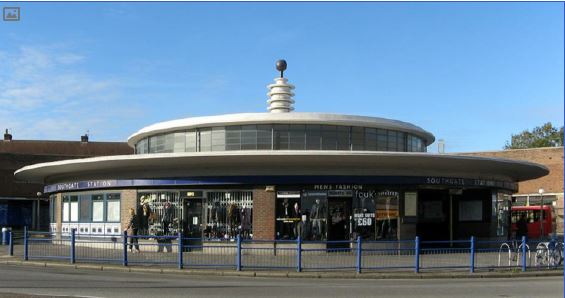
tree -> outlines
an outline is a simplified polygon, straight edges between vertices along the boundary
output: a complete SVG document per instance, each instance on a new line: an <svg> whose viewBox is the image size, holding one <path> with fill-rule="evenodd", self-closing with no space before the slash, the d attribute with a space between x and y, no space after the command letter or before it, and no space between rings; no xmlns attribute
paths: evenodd
<svg viewBox="0 0 565 298"><path fill-rule="evenodd" d="M511 143L506 142L504 149L522 149L531 148L548 147L563 146L564 138L564 128L563 126L559 129L555 127L549 122L541 126L535 128L531 131L526 130L518 134L511 136Z"/></svg>

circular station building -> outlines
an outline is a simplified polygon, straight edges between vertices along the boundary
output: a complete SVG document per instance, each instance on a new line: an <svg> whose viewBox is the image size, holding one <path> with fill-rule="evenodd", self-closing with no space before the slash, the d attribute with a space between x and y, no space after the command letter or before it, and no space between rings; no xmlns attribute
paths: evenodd
<svg viewBox="0 0 565 298"><path fill-rule="evenodd" d="M268 112L235 114L188 118L159 123L143 128L129 137L128 144L135 149L135 154L77 159L36 164L22 168L14 173L17 179L45 184L44 192L50 195L51 231L65 233L74 228L78 234L113 235L121 233L128 222L130 207L142 212L141 206L146 205L152 211L144 222L146 233L160 235L183 233L186 237L203 239L234 238L238 234L247 239L294 239L300 235L303 240L347 240L361 237L368 240L414 239L417 234L423 240L448 240L467 239L471 236L486 238L507 238L510 233L510 195L517 190L517 182L544 176L549 172L544 166L528 162L483 157L428 153L426 148L436 140L431 133L413 124L384 118L338 114L294 112L293 87L283 75L284 68L277 67L282 72L268 88Z"/></svg>

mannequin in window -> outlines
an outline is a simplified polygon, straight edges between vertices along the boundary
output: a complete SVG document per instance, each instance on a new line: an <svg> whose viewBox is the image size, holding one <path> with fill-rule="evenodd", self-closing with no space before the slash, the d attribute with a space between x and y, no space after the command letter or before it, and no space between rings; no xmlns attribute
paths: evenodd
<svg viewBox="0 0 565 298"><path fill-rule="evenodd" d="M293 230L292 223L290 219L292 215L292 208L287 198L285 198L282 204L283 208L283 212L282 217L284 218L283 221L283 225L282 238L285 239L293 238Z"/></svg>
<svg viewBox="0 0 565 298"><path fill-rule="evenodd" d="M301 229L300 224L301 213L300 209L299 204L300 203L296 202L295 203L292 210L293 226L294 237L298 237L300 234Z"/></svg>
<svg viewBox="0 0 565 298"><path fill-rule="evenodd" d="M163 217L161 223L162 221L163 231L163 235L167 236L168 234L169 236L169 226L173 221L174 211L174 207L169 203L171 202L166 202L164 205Z"/></svg>
<svg viewBox="0 0 565 298"><path fill-rule="evenodd" d="M149 229L149 224L152 213L151 209L149 206L149 200L144 196L142 196L140 200L140 206L138 207L137 214L138 219L139 223L139 234L142 235L148 235Z"/></svg>
<svg viewBox="0 0 565 298"><path fill-rule="evenodd" d="M322 240L325 238L323 237L325 230L325 220L326 218L325 207L321 204L319 199L316 199L312 207L311 212L312 228L313 240Z"/></svg>

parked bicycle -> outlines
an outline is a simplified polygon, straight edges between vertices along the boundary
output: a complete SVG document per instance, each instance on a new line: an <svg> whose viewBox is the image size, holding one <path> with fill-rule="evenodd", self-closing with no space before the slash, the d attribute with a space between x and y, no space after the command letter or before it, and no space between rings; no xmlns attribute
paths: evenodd
<svg viewBox="0 0 565 298"><path fill-rule="evenodd" d="M535 263L536 267L543 267L547 266L548 268L560 266L564 259L563 252L564 246L563 242L553 238L548 242L540 242L536 247Z"/></svg>

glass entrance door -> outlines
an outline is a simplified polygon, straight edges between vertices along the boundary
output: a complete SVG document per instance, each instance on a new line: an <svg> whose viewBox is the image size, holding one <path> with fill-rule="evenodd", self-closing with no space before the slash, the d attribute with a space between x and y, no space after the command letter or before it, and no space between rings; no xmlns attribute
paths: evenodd
<svg viewBox="0 0 565 298"><path fill-rule="evenodd" d="M187 245L202 245L202 198L184 198L183 201L183 234L185 238L188 238L186 242Z"/></svg>

